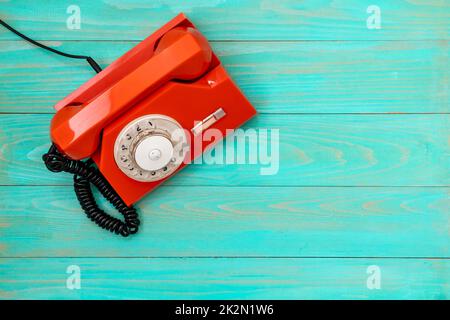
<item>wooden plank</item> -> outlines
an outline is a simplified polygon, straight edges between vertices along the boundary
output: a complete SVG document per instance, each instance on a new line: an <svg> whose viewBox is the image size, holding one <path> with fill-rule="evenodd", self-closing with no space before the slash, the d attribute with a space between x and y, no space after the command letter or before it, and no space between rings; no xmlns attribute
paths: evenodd
<svg viewBox="0 0 450 320"><path fill-rule="evenodd" d="M256 135L266 128L271 130L268 134L270 139L274 129L279 129L279 154L275 148L266 152L269 156L264 163L249 164L248 157L245 164L195 164L189 166L166 183L173 185L260 186L399 186L445 186L449 184L449 149L448 140L450 115L259 115L248 123L244 127L257 130ZM2 114L0 118L0 185L29 185L58 184L71 185L71 178L66 174L53 174L48 172L42 163L41 156L49 147L48 129L51 115L12 115ZM261 160L260 154L266 151L260 145L245 152L259 155L257 160ZM230 139L221 153L225 155L236 148ZM204 160L211 162L211 155Z"/></svg>
<svg viewBox="0 0 450 320"><path fill-rule="evenodd" d="M450 260L356 259L150 259L141 258L135 259L75 259L0 259L0 298L9 299L446 299L450 298L449 278L450 272ZM69 266L79 267L81 277L80 290L69 290L66 285L67 277L71 276L65 272ZM368 266L377 266L381 276L380 289L369 289L367 282L373 271Z"/></svg>
<svg viewBox="0 0 450 320"><path fill-rule="evenodd" d="M257 0L235 1L209 1L199 0L182 3L174 0L156 1L97 1L79 0L76 4L81 10L81 24L79 30L69 30L66 23L71 14L66 12L73 3L55 0L47 1L45 6L38 2L21 0L3 3L0 12L0 16L30 36L39 39L141 40L183 10L208 38L216 40L339 40L401 40L450 39L449 22L450 17L449 2L440 0L399 1L379 0L375 3L381 12L381 29L369 29L367 21L375 12L368 7L375 4L371 0L305 1L267 1L261 2ZM0 39L15 39L13 34L1 31Z"/></svg>
<svg viewBox="0 0 450 320"><path fill-rule="evenodd" d="M101 230L88 219L81 210L71 187L0 187L0 257L62 257L66 256L89 257L129 257L150 256L154 257L219 256L282 256L383 257L450 257L449 222L448 210L450 202L446 188L360 188L230 187L162 187L146 197L137 206L141 215L142 225L140 232L135 236L125 239Z"/></svg>
<svg viewBox="0 0 450 320"><path fill-rule="evenodd" d="M258 110L264 113L375 113L450 112L449 64L450 66L448 41L414 42L373 42L368 41L342 42L251 42L239 43L225 42L213 43L213 47L234 79ZM0 44L0 79L0 112L52 113L54 104L94 75L85 61L69 59L52 54L20 41L7 41ZM137 43L135 42L85 42L48 42L49 45L68 52L87 54L95 57L102 66L106 66Z"/></svg>

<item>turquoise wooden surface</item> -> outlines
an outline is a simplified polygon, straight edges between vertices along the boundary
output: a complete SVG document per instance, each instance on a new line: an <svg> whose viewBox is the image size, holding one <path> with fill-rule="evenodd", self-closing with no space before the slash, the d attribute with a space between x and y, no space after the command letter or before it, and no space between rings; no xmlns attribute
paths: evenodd
<svg viewBox="0 0 450 320"><path fill-rule="evenodd" d="M230 73L251 101L258 106L259 113L440 113L448 111L449 99L448 67L450 63L448 41L362 41L264 42L247 42L213 42L213 46ZM84 61L70 60L41 50L21 41L3 41L0 50L2 84L0 112L43 113L52 112L50 106L89 79L94 73ZM66 51L84 53L95 57L102 66L106 66L138 42L48 41L47 44ZM7 33L0 29L0 36Z"/></svg>
<svg viewBox="0 0 450 320"><path fill-rule="evenodd" d="M332 1L316 0L297 1L287 0L269 1L243 0L200 0L188 1L166 0L153 1L143 0L126 1L120 0L96 1L46 0L45 4L35 3L25 0L3 1L0 13L36 39L107 40L142 40L153 30L159 27L181 11L187 13L209 39L214 40L373 40L420 40L441 39L448 40L450 33L449 19L450 19L449 2L445 0L379 0L375 2L371 0L336 0ZM78 4L82 11L83 27L78 31L72 32L67 30L65 22L68 16L66 12L68 5ZM382 11L382 28L374 31L366 29L367 8L375 3ZM15 39L13 34L2 34L2 39Z"/></svg>
<svg viewBox="0 0 450 320"><path fill-rule="evenodd" d="M112 258L102 259L63 258L51 259L0 259L0 271L9 281L6 287L15 289L0 291L0 298L46 298L60 297L66 299L144 299L177 299L184 297L204 299L333 299L337 297L348 299L448 299L448 284L443 281L450 271L450 260L375 259L336 259L318 258L314 259L290 258L275 259L263 258L201 258L181 259L141 258ZM68 290L65 285L67 276L66 267L76 265L82 269L81 290ZM380 290L368 290L366 286L368 267L378 265L382 271L382 286Z"/></svg>
<svg viewBox="0 0 450 320"><path fill-rule="evenodd" d="M450 147L447 142L448 126L450 116L448 114L366 115L275 115L261 114L246 124L243 128L268 129L278 129L280 134L279 155L279 169L277 175L261 175L260 170L269 165L235 164L193 165L185 169L167 182L167 184L184 185L295 186L440 186L447 185L449 174L448 156L450 152ZM2 134L0 138L4 160L0 162L0 184L7 185L72 184L71 178L66 175L50 175L42 164L41 156L48 148L48 128L51 118L50 114L41 115L33 114L20 115L10 114L2 114L0 118Z"/></svg>
<svg viewBox="0 0 450 320"><path fill-rule="evenodd" d="M377 187L237 187L163 186L137 205L143 217L142 231L134 237L129 239L113 238L106 232L98 232L97 227L80 213L72 187L66 186L9 186L0 188L0 197L5 200L0 205L0 210L5 213L0 217L1 249L0 257L62 257L66 256L89 257L112 257L116 256L139 257L243 256L248 257L324 256L329 257L387 257L416 258L427 257L438 258L448 256L448 208L450 202L446 188L415 187L411 188ZM102 244L93 246L93 242Z"/></svg>
<svg viewBox="0 0 450 320"><path fill-rule="evenodd" d="M85 62L70 60L39 50L0 28L0 298L60 298L64 299L127 298L244 298L450 299L449 124L449 76L450 4L446 1L223 1L192 1L181 4L177 1L76 1L81 9L81 30L66 29L67 8L73 1L48 1L36 4L22 1L0 1L0 16L29 35L68 52L91 54L104 67L181 10L187 13L209 39L228 70L261 114L245 127L280 129L280 167L277 176L261 176L259 165L192 165L138 204L144 222L141 232L131 239L118 239L98 229L83 216L74 197L70 176L48 174L39 158L48 146L48 128L53 104L93 75ZM366 29L367 6L374 4L381 8L382 29ZM66 268L72 264L81 267L81 290L68 290ZM381 272L381 289L370 289L367 284L369 266L377 266Z"/></svg>

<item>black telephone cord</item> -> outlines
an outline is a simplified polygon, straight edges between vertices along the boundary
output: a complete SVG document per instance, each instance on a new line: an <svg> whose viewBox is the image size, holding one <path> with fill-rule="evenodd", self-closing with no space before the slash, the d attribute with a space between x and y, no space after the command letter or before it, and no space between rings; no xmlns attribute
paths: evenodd
<svg viewBox="0 0 450 320"><path fill-rule="evenodd" d="M132 206L127 206L98 169L92 166L94 162L90 159L84 161L71 159L59 152L53 143L47 152L41 157L49 171L54 172L65 172L73 174L74 188L76 195L81 207L84 211L89 219L96 223L100 227L116 234L126 237L137 232L139 227L140 222L136 209ZM85 59L98 74L102 70L101 67L96 63L94 59L88 56L68 54L46 46L26 36L13 28L4 21L0 19L0 24L20 37L29 42L39 47L60 55L70 58L81 59ZM92 192L91 183L96 186L99 191L124 217L124 222L108 214L99 208Z"/></svg>
<svg viewBox="0 0 450 320"><path fill-rule="evenodd" d="M31 43L41 48L57 54L65 57L77 59L85 59L98 74L101 70L102 71L101 67L98 65L94 59L88 56L80 55L75 55L66 53L50 47L44 45L30 38L12 27L8 24L2 20L0 18L0 24L18 36Z"/></svg>
<svg viewBox="0 0 450 320"><path fill-rule="evenodd" d="M100 227L114 233L119 234L125 237L129 235L137 232L140 223L136 209L131 206L127 206L111 186L98 169L92 166L93 162L91 159L85 161L73 160L68 158L59 152L53 143L49 150L42 158L49 171L56 172L65 172L73 174L74 188L78 201L88 217ZM124 217L124 222L116 218L111 216L99 208L93 195L90 184L91 183L96 186L100 192Z"/></svg>

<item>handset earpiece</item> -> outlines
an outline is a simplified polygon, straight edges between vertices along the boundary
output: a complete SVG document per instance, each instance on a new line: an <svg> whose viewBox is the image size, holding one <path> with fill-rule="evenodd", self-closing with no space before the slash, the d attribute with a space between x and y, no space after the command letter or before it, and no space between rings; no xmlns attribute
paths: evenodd
<svg viewBox="0 0 450 320"><path fill-rule="evenodd" d="M93 154L98 147L102 129L111 121L158 87L171 80L193 80L199 77L207 71L211 64L212 58L212 51L206 39L200 32L193 28L178 27L169 31L161 37L152 57L141 65L105 90L92 100L81 106L67 106L58 111L52 120L51 129L51 138L59 150L74 160L78 160L86 158Z"/></svg>
<svg viewBox="0 0 450 320"><path fill-rule="evenodd" d="M202 48L196 52L198 53L191 56L188 63L180 63L178 67L172 70L172 79L183 80L193 80L201 76L210 66L212 59L212 50L206 38L197 30L193 28L188 28L178 27L169 31L161 38L156 46L154 53L155 55L162 54L165 50L169 50L175 46L176 46L178 41L187 36L191 37L195 41L183 42L186 46L184 49L188 51L192 50L193 51L198 49L196 48ZM195 46L195 48L190 48L187 46ZM177 45L180 46L181 42Z"/></svg>

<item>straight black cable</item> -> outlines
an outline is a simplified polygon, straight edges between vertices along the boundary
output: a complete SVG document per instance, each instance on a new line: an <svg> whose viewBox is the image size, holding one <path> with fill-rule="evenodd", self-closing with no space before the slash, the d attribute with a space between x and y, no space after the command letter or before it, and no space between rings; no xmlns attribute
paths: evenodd
<svg viewBox="0 0 450 320"><path fill-rule="evenodd" d="M102 228L125 237L129 235L137 232L140 223L137 212L135 208L126 204L115 191L102 174L97 168L93 167L93 162L90 158L87 161L73 160L58 151L56 146L53 142L47 153L41 156L48 170L52 172L67 172L73 174L74 186L74 190L80 205L90 220L94 222ZM69 54L44 45L28 37L15 29L0 19L0 24L15 34L27 41L41 48L65 57L77 59L85 59L97 73L102 71L101 67L97 64L95 60L89 56ZM95 185L100 192L124 217L124 222L108 214L98 207L91 188L90 184Z"/></svg>
<svg viewBox="0 0 450 320"><path fill-rule="evenodd" d="M41 48L57 54L65 57L77 59L85 59L98 74L101 70L102 71L101 67L97 64L95 60L89 56L81 55L76 55L63 52L53 48L47 46L32 39L15 29L11 26L1 19L0 20L0 24L18 36L27 41Z"/></svg>

